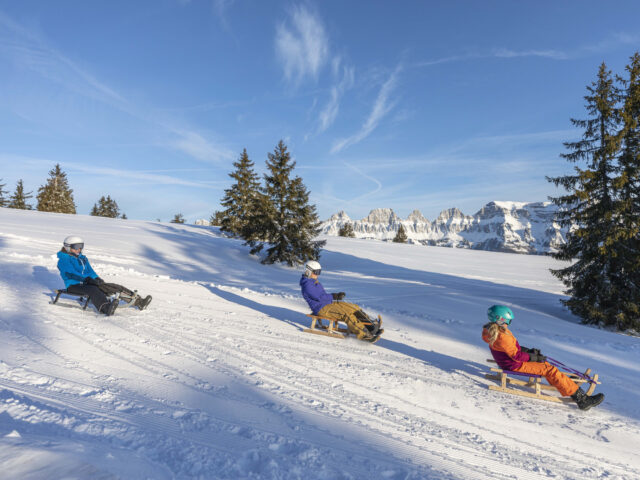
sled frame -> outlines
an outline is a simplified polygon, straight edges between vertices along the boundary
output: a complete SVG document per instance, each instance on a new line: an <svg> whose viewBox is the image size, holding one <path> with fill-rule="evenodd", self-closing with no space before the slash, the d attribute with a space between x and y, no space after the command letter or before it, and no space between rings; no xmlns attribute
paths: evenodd
<svg viewBox="0 0 640 480"><path fill-rule="evenodd" d="M56 295L55 299L51 303L56 305L59 299L62 294L70 296L79 298L80 303L84 302L83 307L82 305L82 310L86 310L88 306L90 299L89 297L82 294L77 294L69 292L65 289L56 289L55 291ZM61 304L59 306L67 306L71 307L73 305ZM86 296L86 300L85 299Z"/></svg>
<svg viewBox="0 0 640 480"><path fill-rule="evenodd" d="M558 391L552 386L541 382L543 377L540 375L509 371L505 371L499 368L491 368L492 374L486 374L485 378L498 381L500 385L488 385L489 389L505 393L535 398L542 400L560 403L571 403L571 399L567 397L560 397L543 393L543 390ZM588 396L592 395L598 383L598 374L592 375L593 382L588 382L584 379L574 374L563 372L573 381L579 385L586 383L591 383L586 393ZM521 386L533 389L532 391L511 388L507 385L514 385ZM508 376L512 375L527 377L526 381ZM591 375L591 369L586 369L585 375ZM492 359L488 362L495 363Z"/></svg>
<svg viewBox="0 0 640 480"><path fill-rule="evenodd" d="M310 314L305 314L312 319L310 328L304 330L304 332L344 339L351 334L347 328L340 327L340 321ZM328 325L323 325L322 320L327 320Z"/></svg>

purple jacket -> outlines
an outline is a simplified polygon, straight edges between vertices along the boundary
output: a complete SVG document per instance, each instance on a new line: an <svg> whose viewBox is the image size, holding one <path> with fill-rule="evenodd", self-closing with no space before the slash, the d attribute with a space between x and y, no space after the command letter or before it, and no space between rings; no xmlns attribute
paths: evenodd
<svg viewBox="0 0 640 480"><path fill-rule="evenodd" d="M333 297L325 291L323 287L318 280L316 280L302 276L300 283L302 294L311 309L313 314L316 316L323 307L333 302Z"/></svg>

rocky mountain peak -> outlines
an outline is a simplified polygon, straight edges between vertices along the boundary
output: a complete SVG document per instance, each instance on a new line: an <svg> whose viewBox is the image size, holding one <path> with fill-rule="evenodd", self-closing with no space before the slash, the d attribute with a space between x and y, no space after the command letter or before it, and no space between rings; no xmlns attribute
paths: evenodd
<svg viewBox="0 0 640 480"><path fill-rule="evenodd" d="M392 241L402 223L411 242L431 245L468 248L519 253L549 253L565 242L566 228L561 228L555 220L556 207L548 202L525 203L521 202L495 201L485 205L473 216L466 215L457 208L444 209L432 223L418 210L414 210L404 221L390 208L380 208L371 210L368 216L360 220L352 221L344 211L335 214L321 225L322 234L337 235L341 227L346 223L351 223L356 237Z"/></svg>

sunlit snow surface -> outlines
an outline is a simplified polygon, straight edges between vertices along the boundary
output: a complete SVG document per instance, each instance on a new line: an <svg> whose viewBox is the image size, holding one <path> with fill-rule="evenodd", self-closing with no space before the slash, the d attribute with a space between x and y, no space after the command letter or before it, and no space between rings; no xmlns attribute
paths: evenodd
<svg viewBox="0 0 640 480"><path fill-rule="evenodd" d="M306 334L308 308L298 293L299 270L282 266L262 266L239 241L222 237L215 228L0 209L0 479L168 479L172 478L357 479L594 479L640 479L640 339L580 325L559 303L563 287L547 270L561 265L547 257L407 245L330 237L322 257L322 281L328 291L347 291L347 299L384 318L385 335L376 345ZM591 411L488 391L485 374L488 349L479 337L488 305L509 304L517 315L512 328L523 345L532 346L579 369L590 367L601 375L606 402ZM82 236L94 268L106 280L123 284L155 298L146 312L121 307L112 318L97 316L94 311L50 305L53 289L62 287L54 256L69 233Z"/></svg>

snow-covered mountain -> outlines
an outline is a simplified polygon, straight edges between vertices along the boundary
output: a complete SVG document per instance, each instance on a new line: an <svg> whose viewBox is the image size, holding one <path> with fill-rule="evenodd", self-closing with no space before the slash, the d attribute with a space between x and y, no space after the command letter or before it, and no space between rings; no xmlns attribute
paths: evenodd
<svg viewBox="0 0 640 480"><path fill-rule="evenodd" d="M368 216L360 220L353 220L343 211L338 212L322 224L322 233L328 235L337 235L343 225L351 222L356 237L368 239L392 240L402 224L411 242L432 245L518 253L542 254L555 251L564 241L566 229L561 228L554 218L557 207L549 202L524 203L520 202L499 202L495 201L487 204L472 216L466 215L456 208L446 209L432 222L425 218L420 211L415 210L405 219L400 218L392 209L373 209Z"/></svg>

